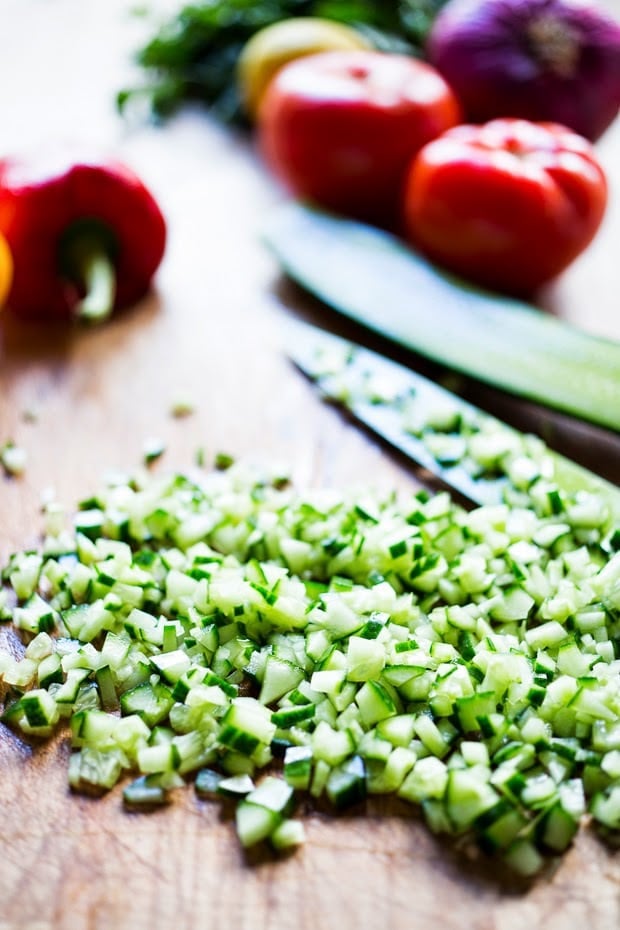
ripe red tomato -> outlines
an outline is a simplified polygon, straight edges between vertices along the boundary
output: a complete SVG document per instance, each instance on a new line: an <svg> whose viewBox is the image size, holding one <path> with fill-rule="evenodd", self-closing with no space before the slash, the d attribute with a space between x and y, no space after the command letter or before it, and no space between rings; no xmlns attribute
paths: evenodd
<svg viewBox="0 0 620 930"><path fill-rule="evenodd" d="M406 169L413 155L427 142L460 120L459 105L445 81L431 66L408 57L371 51L323 53L306 57L285 66L270 83L259 112L259 144L267 163L278 177L300 198L310 200L336 212L387 223L397 215Z"/></svg>
<svg viewBox="0 0 620 930"><path fill-rule="evenodd" d="M407 180L404 209L407 238L431 258L450 270L485 286L517 294L530 293L565 269L588 246L603 219L607 197L606 178L590 143L561 125L515 119L497 119L481 126L461 125L425 146L413 161Z"/></svg>

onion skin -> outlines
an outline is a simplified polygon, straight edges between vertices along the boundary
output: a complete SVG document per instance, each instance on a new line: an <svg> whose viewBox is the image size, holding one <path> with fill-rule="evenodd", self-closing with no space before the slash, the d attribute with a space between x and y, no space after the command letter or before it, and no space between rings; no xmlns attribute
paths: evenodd
<svg viewBox="0 0 620 930"><path fill-rule="evenodd" d="M427 58L451 85L471 122L484 122L499 116L514 116L536 121L551 121L563 124L592 141L599 138L615 118L620 107L620 25L587 0L451 0L439 14L430 33L426 51Z"/></svg>

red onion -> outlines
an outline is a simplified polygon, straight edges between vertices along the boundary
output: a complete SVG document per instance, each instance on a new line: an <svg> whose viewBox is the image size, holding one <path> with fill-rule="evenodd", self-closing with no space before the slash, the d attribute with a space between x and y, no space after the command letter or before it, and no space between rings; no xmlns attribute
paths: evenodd
<svg viewBox="0 0 620 930"><path fill-rule="evenodd" d="M620 106L620 25L587 0L451 0L437 16L429 37L426 56L451 85L471 121L482 122L500 116L515 116L537 121L560 122L591 140L597 139L614 119Z"/></svg>

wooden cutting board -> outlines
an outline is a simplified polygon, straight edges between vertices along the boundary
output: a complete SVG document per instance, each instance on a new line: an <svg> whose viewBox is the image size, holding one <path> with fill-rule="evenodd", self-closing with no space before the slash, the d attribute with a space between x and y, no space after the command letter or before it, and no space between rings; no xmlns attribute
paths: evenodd
<svg viewBox="0 0 620 930"><path fill-rule="evenodd" d="M139 464L146 437L159 436L168 447L158 469L184 468L202 446L210 459L218 450L257 460L287 462L299 484L369 484L413 488L416 476L320 402L284 358L297 317L326 320L314 302L281 279L258 239L261 221L282 195L262 169L249 140L190 109L162 129L121 124L113 110L114 91L136 78L129 56L146 30L145 22L129 16L125 0L3 0L3 20L10 27L0 63L5 93L0 103L3 151L60 138L86 139L117 148L153 188L168 218L170 239L155 291L135 308L98 329L79 331L17 325L7 314L0 321L0 442L11 437L28 451L28 469L20 481L0 477L0 562L14 549L35 546L41 530L39 494L51 486L68 509L94 489L110 468L130 469ZM123 930L230 927L258 930L364 928L515 930L524 927L607 930L620 926L620 860L585 830L560 865L528 887L517 885L433 838L409 808L384 800L339 818L308 811L306 846L291 857L272 859L240 852L228 809L197 800L191 787L177 793L170 807L149 815L124 813L118 788L99 801L70 795L66 785L67 739L33 749L0 726L0 930ZM612 204L604 229L591 249L543 298L549 309L592 331L620 338L618 237L620 233L620 125L598 147L612 181ZM196 412L182 421L170 417L170 405L180 391L195 398ZM582 452L591 444L580 432L575 443ZM35 410L34 423L23 415Z"/></svg>

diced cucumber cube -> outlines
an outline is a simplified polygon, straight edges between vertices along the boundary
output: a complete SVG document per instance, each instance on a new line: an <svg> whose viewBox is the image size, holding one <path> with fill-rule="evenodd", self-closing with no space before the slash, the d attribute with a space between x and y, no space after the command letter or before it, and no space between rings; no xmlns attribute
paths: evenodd
<svg viewBox="0 0 620 930"><path fill-rule="evenodd" d="M237 806L235 818L237 834L242 845L246 848L253 846L271 836L282 821L281 815L260 805L254 804L246 799Z"/></svg>

